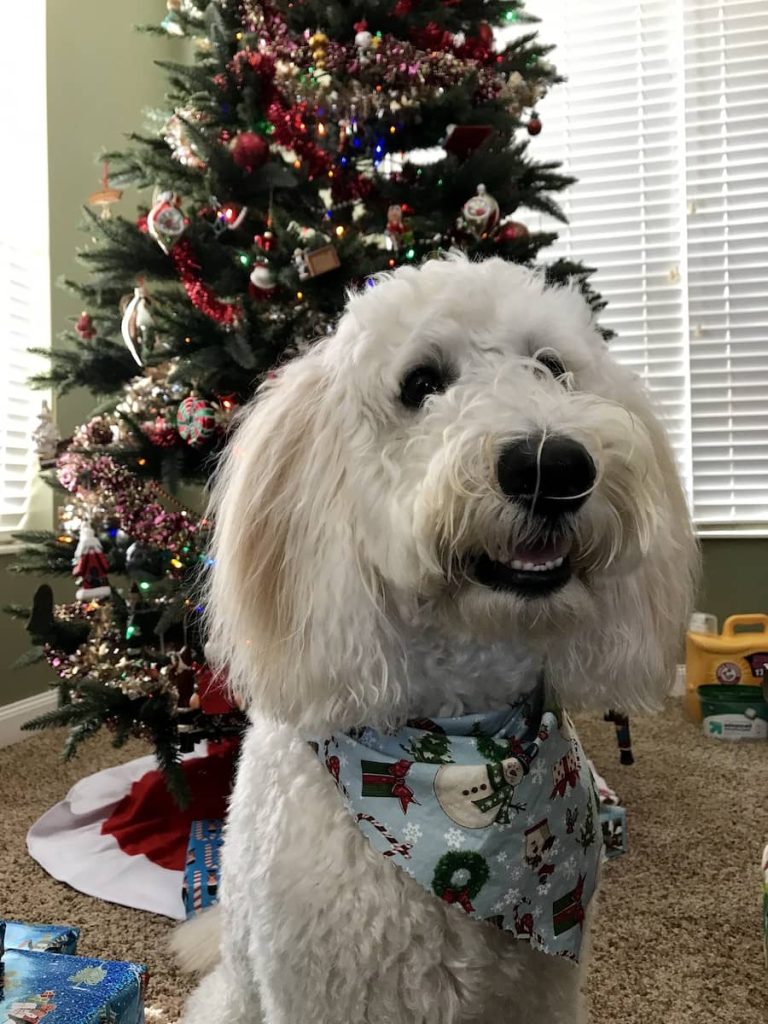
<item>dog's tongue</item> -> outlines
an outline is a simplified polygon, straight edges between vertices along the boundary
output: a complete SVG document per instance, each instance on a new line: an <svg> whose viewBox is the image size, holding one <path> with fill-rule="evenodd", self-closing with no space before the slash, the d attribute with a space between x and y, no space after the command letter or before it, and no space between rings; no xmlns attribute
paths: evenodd
<svg viewBox="0 0 768 1024"><path fill-rule="evenodd" d="M525 547L521 546L513 549L512 556L514 560L526 563L539 564L550 562L566 556L569 552L572 542L566 538L560 538L543 545Z"/></svg>

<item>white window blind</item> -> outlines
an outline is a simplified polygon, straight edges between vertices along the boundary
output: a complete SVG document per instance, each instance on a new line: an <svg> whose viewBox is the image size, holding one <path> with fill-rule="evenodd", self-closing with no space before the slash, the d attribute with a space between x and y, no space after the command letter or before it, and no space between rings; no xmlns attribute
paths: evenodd
<svg viewBox="0 0 768 1024"><path fill-rule="evenodd" d="M532 156L560 161L579 181L559 197L571 224L565 228L521 210L530 225L559 230L561 238L546 254L578 258L597 269L592 281L610 303L601 321L618 333L611 350L638 373L653 392L671 435L696 519L702 530L751 524L768 527L768 406L760 401L768 380L768 269L766 169L768 163L768 4L763 0L605 1L528 0L527 9L540 18L540 40L557 46L551 58L569 81L554 88L538 109L545 128L531 143Z"/></svg>
<svg viewBox="0 0 768 1024"><path fill-rule="evenodd" d="M37 462L31 437L44 394L30 391L26 383L29 375L41 366L27 351L29 346L48 346L50 339L48 227L47 138L46 125L45 0L30 0L4 14L4 54L0 66L0 137L8 142L3 171L4 194L3 211L0 221L0 351L3 355L0 370L0 545L9 542L11 532L24 526Z"/></svg>
<svg viewBox="0 0 768 1024"><path fill-rule="evenodd" d="M694 509L701 523L768 523L768 3L764 0L684 0L686 174L688 210L687 224Z"/></svg>

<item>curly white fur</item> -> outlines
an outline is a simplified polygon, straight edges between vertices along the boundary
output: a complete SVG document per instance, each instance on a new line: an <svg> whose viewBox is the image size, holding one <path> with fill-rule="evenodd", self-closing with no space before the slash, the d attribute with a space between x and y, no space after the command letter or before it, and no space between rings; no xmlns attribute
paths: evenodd
<svg viewBox="0 0 768 1024"><path fill-rule="evenodd" d="M215 485L212 505L216 525L208 597L210 642L252 717L230 811L224 859L222 961L191 999L185 1022L369 1024L565 1023L580 1020L579 971L443 904L371 848L343 807L330 777L300 736L364 724L384 727L415 718L505 707L532 663L544 663L549 681L570 706L652 707L668 689L692 589L697 554L668 442L638 381L612 360L576 290L546 287L542 277L496 259L477 264L454 258L402 269L351 299L337 331L270 379L244 413ZM573 575L561 589L537 599L482 586L473 579L467 561L482 553L501 561L542 534L542 522L503 494L496 479L496 459L504 444L534 435L570 437L587 448L598 474L584 506L568 520ZM405 373L429 357L450 368L451 386L414 411L397 397ZM559 380L534 360L541 349L557 352L569 372Z"/></svg>

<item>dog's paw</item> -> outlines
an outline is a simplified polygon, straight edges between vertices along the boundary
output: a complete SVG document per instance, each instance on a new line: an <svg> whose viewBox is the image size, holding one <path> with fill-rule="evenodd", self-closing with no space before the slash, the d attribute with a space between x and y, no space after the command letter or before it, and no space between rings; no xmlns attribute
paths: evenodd
<svg viewBox="0 0 768 1024"><path fill-rule="evenodd" d="M221 908L216 905L180 925L173 931L170 943L170 948L180 969L186 973L206 974L216 966L220 959L221 921Z"/></svg>

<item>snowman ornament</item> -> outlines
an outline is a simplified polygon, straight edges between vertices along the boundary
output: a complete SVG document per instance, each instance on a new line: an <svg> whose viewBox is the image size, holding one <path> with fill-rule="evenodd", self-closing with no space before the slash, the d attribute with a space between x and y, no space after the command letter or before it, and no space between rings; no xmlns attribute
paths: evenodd
<svg viewBox="0 0 768 1024"><path fill-rule="evenodd" d="M361 64L366 63L368 59L368 53L372 46L373 38L373 34L369 31L367 21L362 20L354 24L356 33L354 42L358 52L358 58Z"/></svg>
<svg viewBox="0 0 768 1024"><path fill-rule="evenodd" d="M434 784L435 795L441 808L448 817L461 827L472 829L486 828L508 816L514 791L527 773L522 761L515 757L510 757L495 765L443 765L436 774Z"/></svg>

